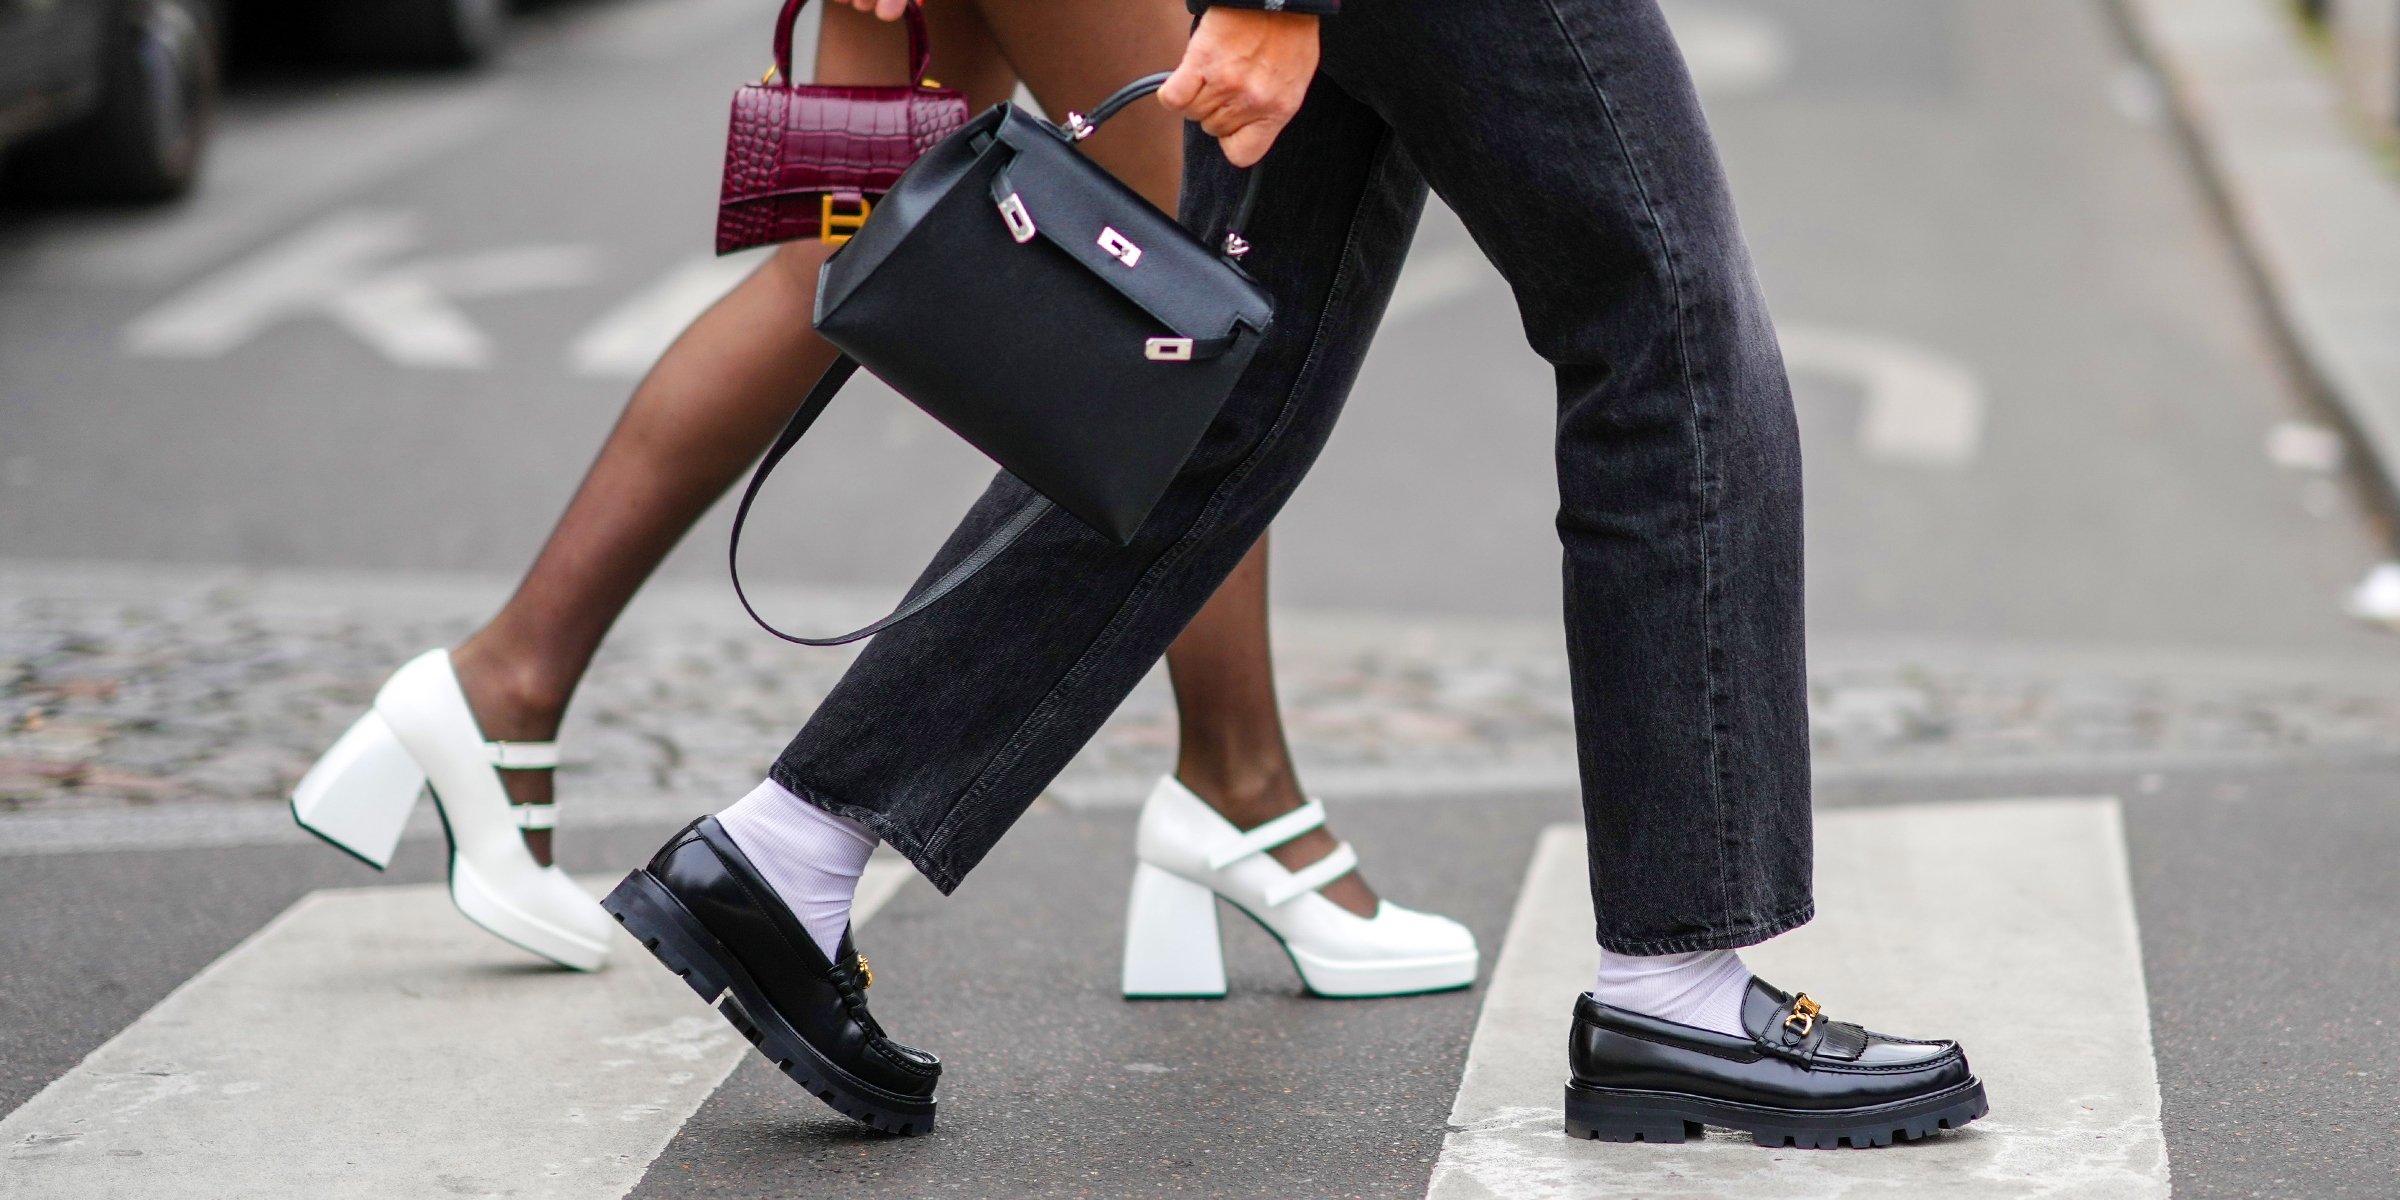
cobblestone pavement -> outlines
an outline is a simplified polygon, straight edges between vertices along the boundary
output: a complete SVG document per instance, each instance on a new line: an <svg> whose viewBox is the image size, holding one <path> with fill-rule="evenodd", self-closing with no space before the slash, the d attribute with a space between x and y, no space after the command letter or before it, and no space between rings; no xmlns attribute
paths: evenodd
<svg viewBox="0 0 2400 1200"><path fill-rule="evenodd" d="M456 641L505 594L505 583L484 579L67 567L0 563L0 815L280 803L309 763L367 703L387 671L417 650ZM2400 677L2367 664L2190 653L1826 640L1814 649L1812 713L1819 770L1903 770L2351 752L2381 755L2400 745ZM1291 737L1311 783L1336 794L1565 784L1574 776L1565 666L1554 629L1527 624L1300 613L1279 621L1277 653ZM790 648L756 631L717 586L680 584L657 587L626 618L598 661L565 731L564 794L605 806L682 806L743 791L844 668L847 654ZM1138 691L1052 791L1067 804L1125 802L1170 761L1175 727L1170 694L1155 676ZM789 590L769 594L766 607L797 625L830 627L869 608L874 598Z"/></svg>

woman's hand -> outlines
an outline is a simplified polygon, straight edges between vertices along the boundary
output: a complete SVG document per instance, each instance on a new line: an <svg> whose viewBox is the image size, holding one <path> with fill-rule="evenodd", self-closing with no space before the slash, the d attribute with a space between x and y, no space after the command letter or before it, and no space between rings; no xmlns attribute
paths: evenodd
<svg viewBox="0 0 2400 1200"><path fill-rule="evenodd" d="M1189 42L1180 65L1157 94L1162 103L1217 137L1228 160L1238 167L1248 167L1260 160L1300 107L1319 60L1317 16L1218 7L1207 9Z"/></svg>
<svg viewBox="0 0 2400 1200"><path fill-rule="evenodd" d="M902 16L909 0L846 0L850 5L859 11L872 14L884 21L896 21Z"/></svg>

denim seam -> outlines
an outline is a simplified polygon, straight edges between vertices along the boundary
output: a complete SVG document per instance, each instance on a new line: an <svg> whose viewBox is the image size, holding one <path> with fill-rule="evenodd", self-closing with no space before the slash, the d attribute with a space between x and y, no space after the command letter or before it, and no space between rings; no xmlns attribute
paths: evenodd
<svg viewBox="0 0 2400 1200"><path fill-rule="evenodd" d="M1694 496L1701 575L1701 612L1699 621L1702 633L1710 772L1709 787L1716 832L1712 847L1718 864L1718 885L1722 909L1727 915L1744 907L1734 904L1726 852L1728 817L1724 792L1724 767L1719 716L1716 579L1710 541L1714 515L1702 405L1690 348L1689 303L1673 240L1626 136L1614 103L1554 0L1543 1L1606 118L1614 140L1658 241L1660 259L1673 290L1676 325L1676 348L1693 425ZM1683 952L1655 949L1649 953Z"/></svg>
<svg viewBox="0 0 2400 1200"><path fill-rule="evenodd" d="M1294 407L1319 364L1329 316L1344 295L1350 279L1363 215L1374 193L1372 184L1384 170L1395 139L1387 125L1363 176L1364 183L1345 232L1342 254L1325 298L1314 318L1308 352L1272 424L1251 452L1214 491L1190 527L1150 566L1088 649L1058 682L941 818L927 844L927 855L941 855L956 831L960 814L971 801L982 798L1048 727L1069 692L1112 645L1134 613L1155 592L1158 579L1185 555L1225 504L1227 493L1247 478L1288 427Z"/></svg>

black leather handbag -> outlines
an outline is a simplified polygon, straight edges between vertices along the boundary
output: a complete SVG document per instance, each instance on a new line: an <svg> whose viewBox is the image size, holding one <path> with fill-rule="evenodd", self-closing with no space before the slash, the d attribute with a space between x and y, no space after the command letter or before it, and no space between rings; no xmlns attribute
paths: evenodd
<svg viewBox="0 0 2400 1200"><path fill-rule="evenodd" d="M1120 545L1128 543L1189 456L1252 357L1273 316L1270 298L1237 264L1249 247L1238 232L1258 197L1255 173L1222 240L1210 247L1081 154L1074 145L1123 107L1164 84L1164 72L1127 84L1086 116L1070 113L1063 128L1007 102L982 113L919 157L821 273L814 326L844 354L826 371L757 467L737 508L730 551L737 595L756 621L780 638L807 645L838 645L868 637L925 609L977 573L1055 505ZM838 637L810 638L784 633L761 617L740 588L739 536L762 484L861 364L1038 493L954 567L879 621Z"/></svg>

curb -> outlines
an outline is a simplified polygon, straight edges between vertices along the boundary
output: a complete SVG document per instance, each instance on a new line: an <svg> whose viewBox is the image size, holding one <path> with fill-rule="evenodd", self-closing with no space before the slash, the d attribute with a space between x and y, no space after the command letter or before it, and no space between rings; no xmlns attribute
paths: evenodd
<svg viewBox="0 0 2400 1200"><path fill-rule="evenodd" d="M2129 31L2162 77L2275 316L2311 383L2339 410L2363 450L2385 513L2399 512L2400 486L2400 182L2385 173L2360 138L2334 82L2299 42L2292 19L2274 0L2116 0Z"/></svg>

